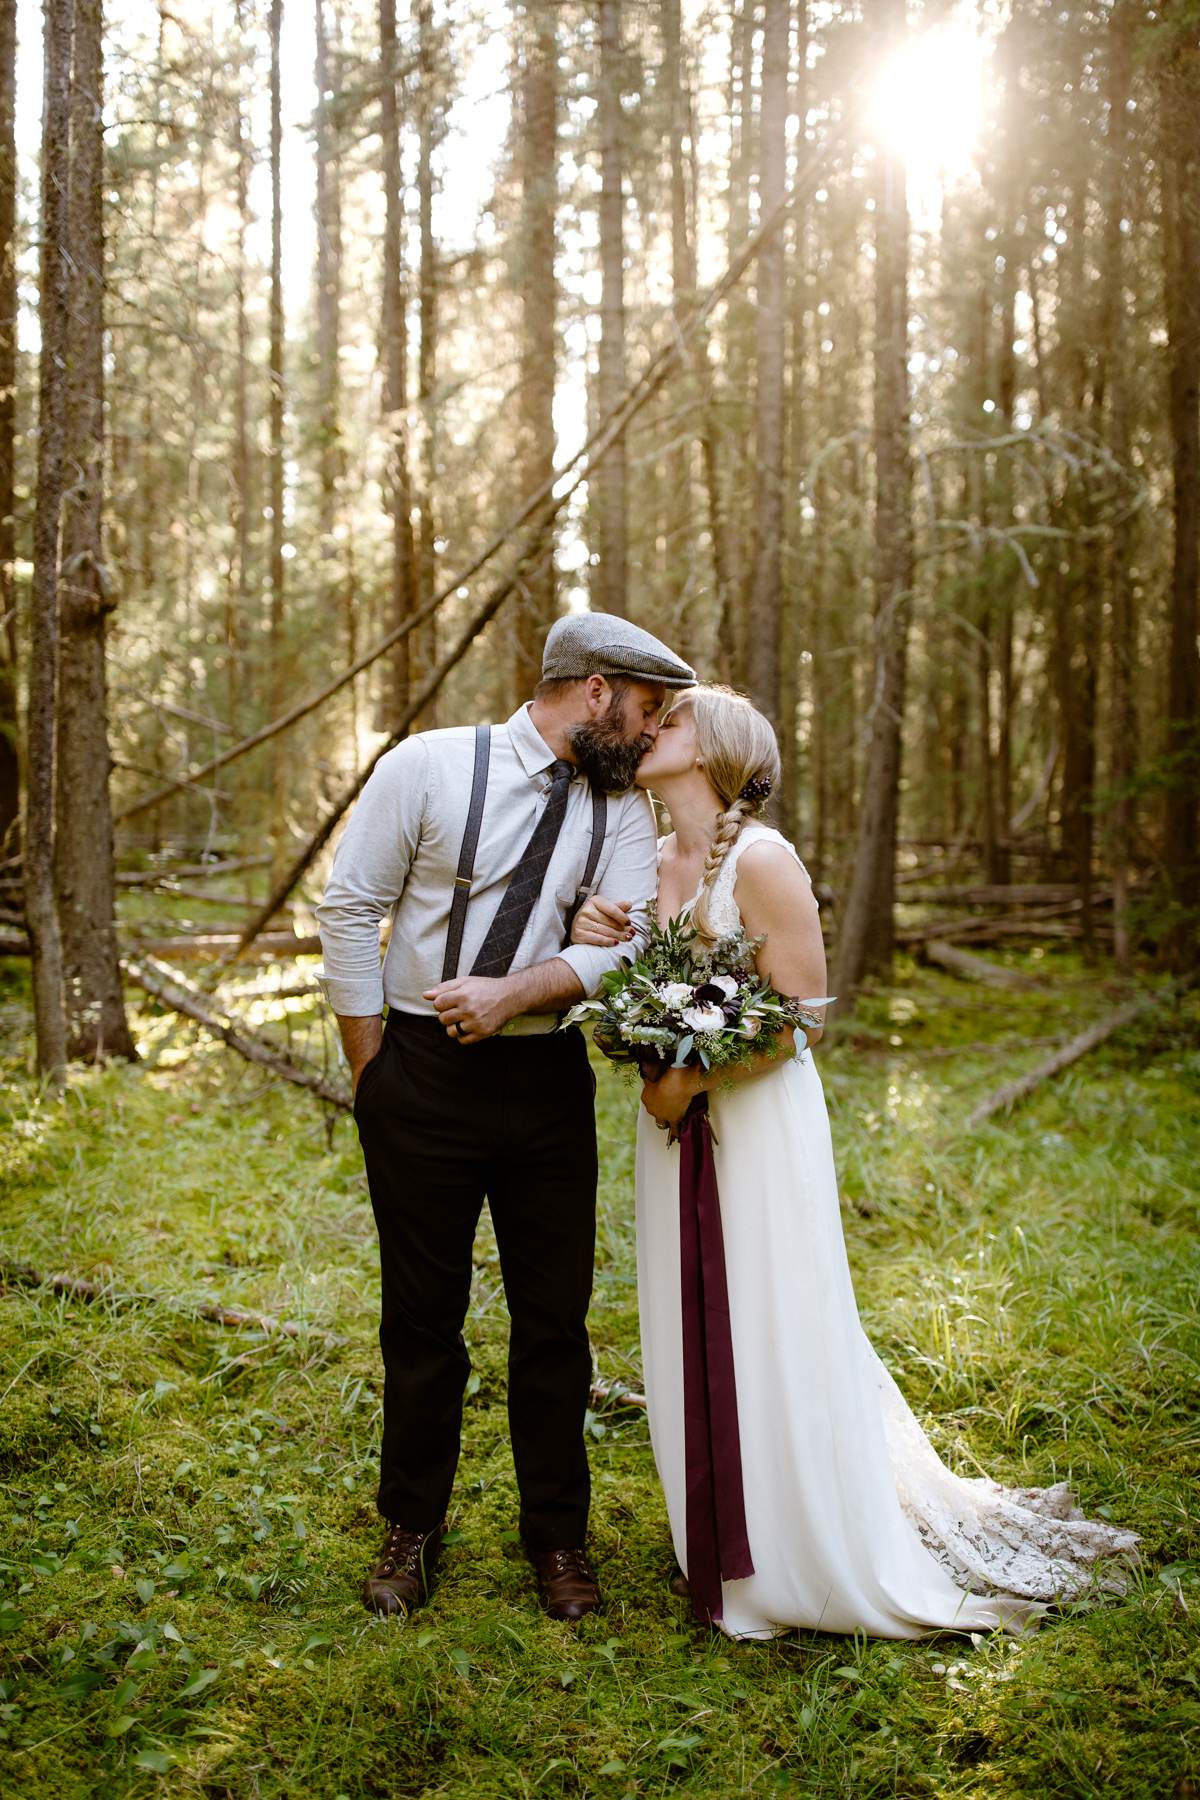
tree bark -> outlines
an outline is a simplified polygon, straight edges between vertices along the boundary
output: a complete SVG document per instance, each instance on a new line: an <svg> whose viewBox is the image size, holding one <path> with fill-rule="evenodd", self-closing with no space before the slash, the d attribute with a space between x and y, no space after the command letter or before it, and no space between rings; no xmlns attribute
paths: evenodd
<svg viewBox="0 0 1200 1800"><path fill-rule="evenodd" d="M746 671L750 697L774 725L779 725L784 453L785 275L784 235L779 232L762 250L757 263L756 325L754 559L748 593ZM786 182L786 131L790 0L766 0L763 40L762 97L759 142L759 218L769 217L782 200Z"/></svg>
<svg viewBox="0 0 1200 1800"><path fill-rule="evenodd" d="M1171 890L1183 906L1196 907L1198 868L1198 789L1200 785L1200 665L1197 660L1197 591L1200 584L1200 75L1193 66L1195 55L1180 48L1159 81L1161 95L1165 290L1168 342L1168 407L1171 449L1174 533L1170 588L1166 750L1168 761L1163 848ZM1176 953L1200 936L1194 920L1172 935Z"/></svg>
<svg viewBox="0 0 1200 1800"><path fill-rule="evenodd" d="M103 100L102 0L75 0L70 178L68 212L70 272L65 475L69 484L63 508L59 596L60 656L57 767L56 885L62 940L69 1055L95 1062L111 1055L137 1060L137 1050L125 1016L114 910L113 828L110 803L106 663L107 623L117 598L102 539L105 411L104 371Z"/></svg>
<svg viewBox="0 0 1200 1800"><path fill-rule="evenodd" d="M671 268L672 304L677 320L683 321L695 298L696 278L689 217L684 139L689 133L689 112L683 77L683 46L679 0L664 0L660 13L662 40L662 74L670 166ZM688 428L668 454L666 475L668 559L665 593L672 639L686 659L693 662L696 656L694 607L687 604L698 584L692 525L692 479L695 439ZM697 382L691 369L681 371L680 392L684 405L697 405Z"/></svg>
<svg viewBox="0 0 1200 1800"><path fill-rule="evenodd" d="M342 197L339 146L334 102L337 70L331 63L326 0L315 0L315 83L317 90L315 145L317 251L317 422L319 458L318 551L322 574L322 614L330 623L344 616L346 601L344 574L336 535L339 513L339 486L344 470L341 418L340 346L341 332Z"/></svg>
<svg viewBox="0 0 1200 1800"><path fill-rule="evenodd" d="M282 285L281 50L282 0L271 0L269 19L270 51L270 152L272 204L269 324L269 407L270 601L269 624L270 660L269 697L272 716L278 716L286 690L284 514L284 322ZM287 760L278 741L271 752L270 835L275 866L282 866L286 851L288 789Z"/></svg>
<svg viewBox="0 0 1200 1800"><path fill-rule="evenodd" d="M30 611L31 640L27 727L27 780L24 837L25 908L31 943L38 1071L58 1085L64 1078L66 1054L62 943L54 890L55 769L58 662L58 577L66 411L65 371L68 313L67 204L69 172L70 72L73 0L44 0L44 89L41 154L40 355L37 478Z"/></svg>
<svg viewBox="0 0 1200 1800"><path fill-rule="evenodd" d="M623 65L621 0L599 0L599 121L601 144L601 189L599 203L599 238L602 284L597 396L600 417L606 416L619 401L625 386L623 127L621 100ZM623 616L626 610L627 576L627 472L625 443L623 437L597 471L594 496L598 518L597 547L599 562L593 573L593 592L598 610Z"/></svg>
<svg viewBox="0 0 1200 1800"><path fill-rule="evenodd" d="M0 621L0 793L0 857L9 853L19 820L20 792L18 741L18 661L14 573L15 551L15 411L17 335L16 214L17 173L15 131L16 63L16 0L4 0L0 7Z"/></svg>
<svg viewBox="0 0 1200 1800"><path fill-rule="evenodd" d="M1107 179L1101 273L1102 308L1099 331L1098 409L1108 408L1102 423L1112 457L1121 470L1129 472L1131 451L1131 397L1128 364L1130 351L1124 340L1126 263L1122 225L1130 199L1130 136L1127 103L1131 87L1134 7L1130 0L1116 0L1107 28L1106 130L1105 141ZM1106 582L1109 604L1109 785L1112 793L1104 826L1114 889L1113 954L1119 969L1128 970L1131 952L1128 913L1136 807L1129 786L1137 761L1137 721L1134 676L1136 653L1136 617L1132 565L1135 525L1131 508L1118 503L1118 512L1108 532Z"/></svg>
<svg viewBox="0 0 1200 1800"><path fill-rule="evenodd" d="M909 242L904 165L901 157L880 142L875 159L873 422L875 465L873 678L868 704L869 736L853 873L838 945L838 994L844 1010L851 1007L864 975L889 973L894 949L894 876L912 576L911 467L908 437L907 304ZM904 27L904 0L870 0L866 17L881 48L901 40Z"/></svg>
<svg viewBox="0 0 1200 1800"><path fill-rule="evenodd" d="M517 462L523 491L533 491L552 478L554 463L553 408L557 359L557 293L554 267L557 201L557 47L554 9L541 4L523 6L518 16L520 66L519 81L519 143L523 248L522 265L522 328ZM519 698L527 696L540 678L543 641L556 613L556 581L552 557L525 581L517 621L516 687Z"/></svg>
<svg viewBox="0 0 1200 1800"><path fill-rule="evenodd" d="M227 593L225 626L226 700L228 721L236 729L240 715L244 672L242 665L247 642L254 640L249 632L250 572L253 549L251 527L256 501L251 489L252 473L248 387L250 340L246 290L247 240L250 224L249 188L250 159L243 93L239 84L235 100L235 134L237 233L234 263L234 289L236 320L236 358L234 374L233 471L234 544ZM239 38L244 30L244 0L236 0L235 17Z"/></svg>
<svg viewBox="0 0 1200 1800"><path fill-rule="evenodd" d="M404 201L402 181L398 87L399 71L395 0L379 0L382 141L385 202L385 220L382 325L383 403L388 435L388 488L392 527L392 549L390 579L390 614L393 625L403 624L415 611L416 561L411 515L412 497L408 444L407 299L404 280ZM411 635L396 647L389 718L400 716L408 704L414 661Z"/></svg>
<svg viewBox="0 0 1200 1800"><path fill-rule="evenodd" d="M420 432L418 498L419 520L417 602L423 607L437 588L438 555L434 498L438 483L438 412L436 399L438 331L438 282L437 251L433 233L434 151L438 140L439 98L435 86L438 76L432 0L418 0L419 110L418 182L419 242L418 306L419 312L418 401L421 423ZM435 666L438 659L438 631L436 617L419 634L417 660L422 675ZM437 705L434 701L424 721L430 727L437 725Z"/></svg>

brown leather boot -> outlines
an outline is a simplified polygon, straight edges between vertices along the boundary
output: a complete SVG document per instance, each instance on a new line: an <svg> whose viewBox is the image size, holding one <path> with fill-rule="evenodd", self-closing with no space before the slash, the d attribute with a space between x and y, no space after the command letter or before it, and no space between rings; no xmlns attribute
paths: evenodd
<svg viewBox="0 0 1200 1800"><path fill-rule="evenodd" d="M363 1604L369 1610L385 1616L408 1613L427 1599L431 1587L433 1570L440 1554L445 1524L425 1532L407 1529L398 1523L389 1528L378 1560L365 1580L362 1591Z"/></svg>
<svg viewBox="0 0 1200 1800"><path fill-rule="evenodd" d="M535 1571L541 1601L549 1617L561 1620L575 1621L600 1608L600 1595L596 1578L581 1547L542 1551L526 1548Z"/></svg>

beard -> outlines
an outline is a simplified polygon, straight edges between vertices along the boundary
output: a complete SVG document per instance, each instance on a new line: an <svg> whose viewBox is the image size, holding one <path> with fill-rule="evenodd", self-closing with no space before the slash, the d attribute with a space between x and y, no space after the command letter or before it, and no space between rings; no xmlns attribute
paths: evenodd
<svg viewBox="0 0 1200 1800"><path fill-rule="evenodd" d="M653 744L653 739L643 734L631 741L624 737L624 698L611 701L608 712L600 719L583 723L568 729L566 736L577 765L595 786L604 791L625 792L633 786L640 762Z"/></svg>

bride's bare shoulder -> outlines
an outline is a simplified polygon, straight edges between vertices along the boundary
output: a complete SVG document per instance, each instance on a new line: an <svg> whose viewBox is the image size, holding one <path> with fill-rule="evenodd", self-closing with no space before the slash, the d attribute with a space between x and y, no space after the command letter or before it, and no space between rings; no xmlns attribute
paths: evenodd
<svg viewBox="0 0 1200 1800"><path fill-rule="evenodd" d="M777 896L795 899L811 896L812 886L807 870L790 844L778 834L774 833L749 840L739 854L736 872L736 890L740 901Z"/></svg>

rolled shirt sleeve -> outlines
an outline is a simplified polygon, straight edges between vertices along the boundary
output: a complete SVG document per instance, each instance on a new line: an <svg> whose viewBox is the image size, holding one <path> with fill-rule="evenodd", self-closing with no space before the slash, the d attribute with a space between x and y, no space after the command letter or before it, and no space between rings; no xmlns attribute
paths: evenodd
<svg viewBox="0 0 1200 1800"><path fill-rule="evenodd" d="M420 735L404 740L382 758L366 784L341 839L325 891L316 911L324 963L317 977L336 1015L364 1017L381 1014L384 1002L379 927L402 893L419 839L428 795L430 754Z"/></svg>
<svg viewBox="0 0 1200 1800"><path fill-rule="evenodd" d="M635 931L634 939L610 948L569 944L558 954L575 972L588 998L598 991L603 975L642 954L649 935L649 904L657 891L657 828L649 796L641 791L623 798L612 850L599 872L594 890L615 901L632 900L630 919Z"/></svg>

